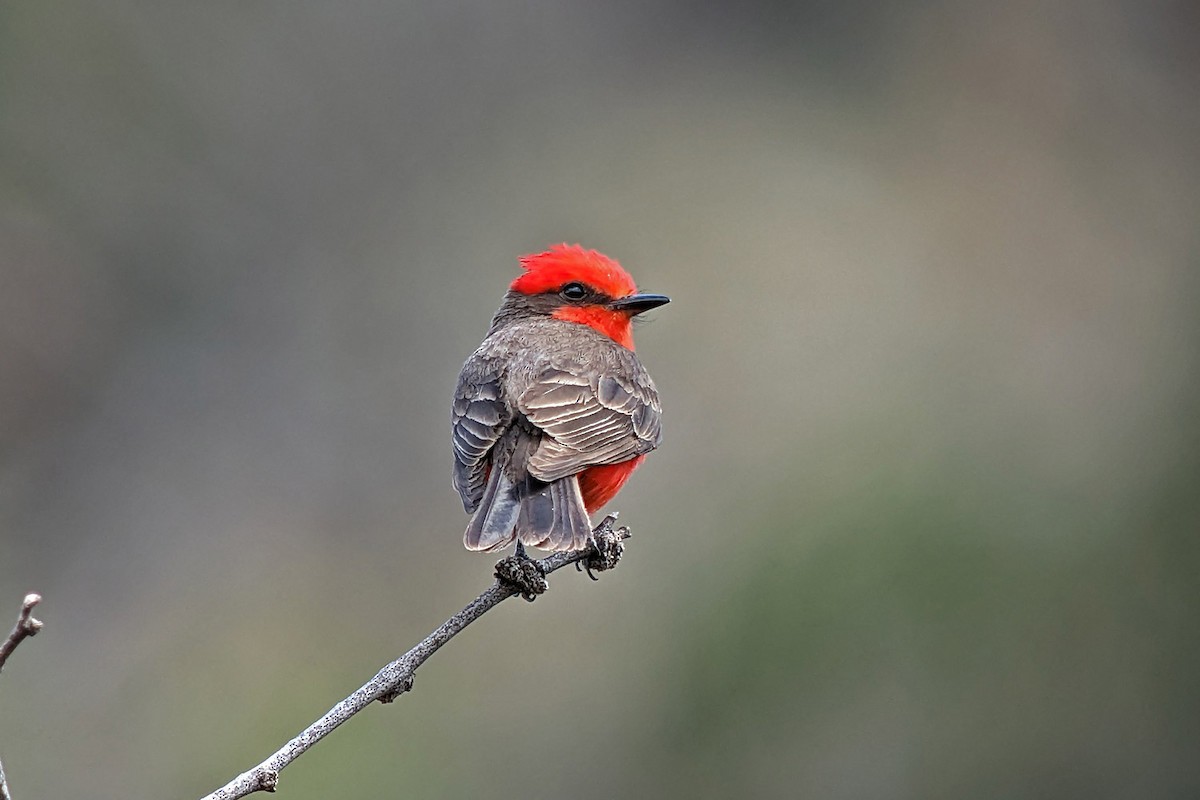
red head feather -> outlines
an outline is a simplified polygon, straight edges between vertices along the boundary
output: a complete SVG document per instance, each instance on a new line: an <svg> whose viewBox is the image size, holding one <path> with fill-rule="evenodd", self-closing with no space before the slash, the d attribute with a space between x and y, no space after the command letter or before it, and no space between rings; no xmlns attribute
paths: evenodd
<svg viewBox="0 0 1200 800"><path fill-rule="evenodd" d="M520 261L525 272L512 282L510 289L529 295L559 290L564 284L575 281L584 283L614 298L627 296L636 292L636 286L631 276L614 260L597 251L563 243L552 246L545 252L522 256Z"/></svg>

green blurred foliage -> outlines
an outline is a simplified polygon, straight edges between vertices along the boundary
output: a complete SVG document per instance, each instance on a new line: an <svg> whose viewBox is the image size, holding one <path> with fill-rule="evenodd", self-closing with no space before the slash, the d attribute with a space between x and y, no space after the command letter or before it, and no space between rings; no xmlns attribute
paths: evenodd
<svg viewBox="0 0 1200 800"><path fill-rule="evenodd" d="M773 545L741 574L715 577L684 633L673 673L681 678L666 702L667 716L651 737L677 765L638 784L649 795L725 797L745 790L770 795L789 785L799 795L961 797L1170 795L1200 777L1188 752L1200 706L1194 678L1200 668L1200 647L1190 634L1200 613L1200 591L1193 570L1200 513L1195 466L1135 503L1141 530L1131 531L1122 509L1106 505L1065 515L1049 509L1018 534L1010 525L961 500L977 491L952 468L920 476L878 475L861 494L829 499L814 522L819 540L800 550L793 545L799 530L787 506L766 515L753 526L773 533ZM1046 545L1081 516L1096 520L1069 550Z"/></svg>

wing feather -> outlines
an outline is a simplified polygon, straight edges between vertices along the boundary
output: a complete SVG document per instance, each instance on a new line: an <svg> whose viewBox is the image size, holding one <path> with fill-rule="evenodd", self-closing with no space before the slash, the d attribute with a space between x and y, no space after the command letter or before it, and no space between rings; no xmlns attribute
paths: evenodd
<svg viewBox="0 0 1200 800"><path fill-rule="evenodd" d="M482 360L469 360L460 374L452 408L452 436L455 459L454 472L454 483L467 512L472 513L477 509L486 485L489 452L511 422L511 415L502 399L499 374Z"/></svg>
<svg viewBox="0 0 1200 800"><path fill-rule="evenodd" d="M542 371L532 385L519 399L517 409L545 434L527 466L531 475L542 481L553 481L579 472L588 467L623 462L654 449L661 441L661 407L654 383L631 351L623 351L614 371L601 376L584 364L575 362L560 363Z"/></svg>

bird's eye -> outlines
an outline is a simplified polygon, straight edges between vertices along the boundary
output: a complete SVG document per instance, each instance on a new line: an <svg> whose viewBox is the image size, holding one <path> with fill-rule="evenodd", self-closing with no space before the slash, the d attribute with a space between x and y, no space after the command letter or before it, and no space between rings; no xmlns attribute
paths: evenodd
<svg viewBox="0 0 1200 800"><path fill-rule="evenodd" d="M565 299L575 301L584 299L588 294L587 287L580 283L576 282L565 284L560 291L561 296Z"/></svg>

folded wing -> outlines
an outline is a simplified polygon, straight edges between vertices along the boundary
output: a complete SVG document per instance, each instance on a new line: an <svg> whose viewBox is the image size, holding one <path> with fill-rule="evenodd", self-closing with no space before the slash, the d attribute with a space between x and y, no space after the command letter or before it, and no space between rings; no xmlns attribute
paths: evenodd
<svg viewBox="0 0 1200 800"><path fill-rule="evenodd" d="M453 447L455 459L454 470L454 483L467 513L473 513L478 507L487 482L489 452L511 422L511 417L501 397L501 389L498 376L481 365L467 364L461 375L455 392L452 410Z"/></svg>
<svg viewBox="0 0 1200 800"><path fill-rule="evenodd" d="M529 473L540 480L550 482L577 473L590 466L620 463L652 450L661 442L661 407L653 381L630 352L621 370L601 376L577 363L558 364L541 372L534 383L519 399L518 408L544 435L528 466Z"/></svg>

